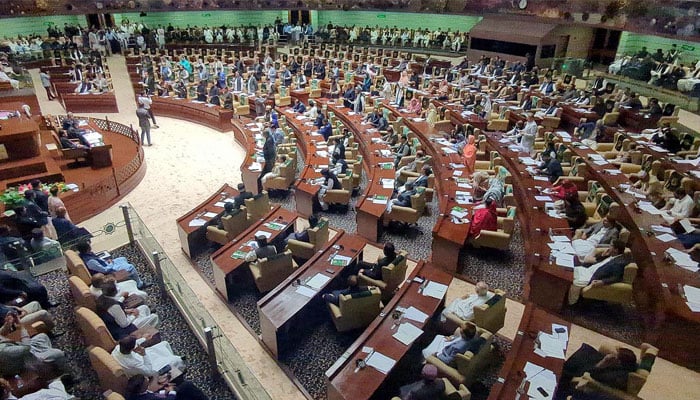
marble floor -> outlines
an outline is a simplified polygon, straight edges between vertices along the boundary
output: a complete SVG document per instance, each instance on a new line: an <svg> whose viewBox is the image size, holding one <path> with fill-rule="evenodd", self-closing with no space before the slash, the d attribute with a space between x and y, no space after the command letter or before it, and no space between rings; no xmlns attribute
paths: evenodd
<svg viewBox="0 0 700 400"><path fill-rule="evenodd" d="M230 339L253 373L273 399L287 400L304 399L303 395L275 361L266 352L255 337L230 312L227 306L196 271L180 248L175 220L206 198L225 182L234 185L240 181L240 166L244 153L242 147L236 143L232 133L221 133L193 123L169 118L157 118L160 128L152 131L153 146L144 148L147 165L147 173L141 184L123 199L132 205L157 239L170 259L189 283L197 297L207 308L224 334ZM659 358L640 396L645 399L693 399L700 393L700 374ZM123 56L112 56L108 60L121 113L108 115L111 120L127 124L137 125L134 97ZM582 342L596 345L613 340L579 326L572 326L569 353L575 351ZM506 326L498 333L509 339L514 339L524 307L521 303L508 300ZM120 212L115 206L83 223L89 230L97 229ZM43 114L61 114L65 112L57 101L49 102L43 90L38 95ZM447 301L473 290L473 284L455 279L447 294ZM682 112L680 121L687 126L700 127L700 118L696 115ZM32 76L36 87L41 87L38 78L38 71L34 70ZM98 247L111 248L118 244L105 242ZM90 115L102 119L104 114Z"/></svg>

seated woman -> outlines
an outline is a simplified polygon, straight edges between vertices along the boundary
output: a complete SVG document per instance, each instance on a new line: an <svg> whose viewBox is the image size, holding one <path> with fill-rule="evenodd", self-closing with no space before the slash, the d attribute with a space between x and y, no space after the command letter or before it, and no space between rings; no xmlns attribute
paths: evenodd
<svg viewBox="0 0 700 400"><path fill-rule="evenodd" d="M458 327L451 336L436 335L429 346L421 351L425 360L430 356L435 356L441 361L448 365L452 363L456 355L465 353L468 349L474 351L479 349L472 350L472 346L476 347L476 343L479 338L477 334L476 325L469 323L465 323L462 327Z"/></svg>

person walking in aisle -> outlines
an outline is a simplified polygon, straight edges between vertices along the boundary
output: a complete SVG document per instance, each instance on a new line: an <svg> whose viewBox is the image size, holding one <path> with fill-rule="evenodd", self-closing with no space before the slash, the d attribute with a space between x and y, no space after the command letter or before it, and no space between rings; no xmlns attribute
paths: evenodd
<svg viewBox="0 0 700 400"><path fill-rule="evenodd" d="M138 105L136 112L139 122L139 126L141 130L141 145L144 145L147 138L148 142L148 146L152 145L151 141L150 132L151 125L150 122L150 116L148 110L146 110L143 103Z"/></svg>

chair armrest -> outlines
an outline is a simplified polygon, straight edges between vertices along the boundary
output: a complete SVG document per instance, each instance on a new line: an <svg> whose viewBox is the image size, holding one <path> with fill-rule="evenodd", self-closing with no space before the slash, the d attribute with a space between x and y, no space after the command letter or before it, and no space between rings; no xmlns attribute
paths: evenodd
<svg viewBox="0 0 700 400"><path fill-rule="evenodd" d="M387 285L384 281L371 278L361 273L358 273L358 277L360 280L360 282L364 283L368 286L375 286L379 288L381 290L385 289Z"/></svg>
<svg viewBox="0 0 700 400"><path fill-rule="evenodd" d="M328 303L328 306L331 313L335 320L336 319L340 319L342 316L341 312L339 307L334 304Z"/></svg>

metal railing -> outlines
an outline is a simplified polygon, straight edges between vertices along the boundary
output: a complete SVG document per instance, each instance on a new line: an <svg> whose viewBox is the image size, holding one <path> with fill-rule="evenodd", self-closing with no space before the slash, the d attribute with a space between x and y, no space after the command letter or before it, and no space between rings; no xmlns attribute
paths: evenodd
<svg viewBox="0 0 700 400"><path fill-rule="evenodd" d="M159 288L168 294L178 308L198 340L207 351L212 370L212 375L219 376L224 379L227 384L239 399L262 400L269 400L270 396L250 370L241 356L226 335L222 334L213 317L198 298L178 269L167 256L158 242L130 204L126 204L121 207L129 241L137 245L149 259L156 272Z"/></svg>

